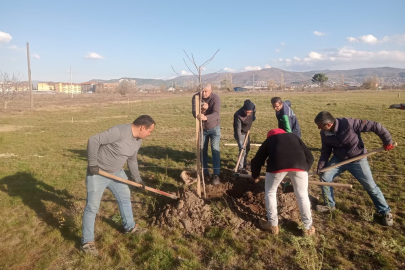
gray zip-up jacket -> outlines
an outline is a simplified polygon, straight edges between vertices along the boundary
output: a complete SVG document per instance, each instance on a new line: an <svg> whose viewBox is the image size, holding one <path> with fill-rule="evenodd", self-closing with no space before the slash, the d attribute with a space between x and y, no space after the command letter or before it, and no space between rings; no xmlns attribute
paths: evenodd
<svg viewBox="0 0 405 270"><path fill-rule="evenodd" d="M139 172L138 167L137 154L143 140L134 137L132 131L131 124L123 124L115 126L104 132L95 135L89 138L87 150L88 154L88 166L94 166L98 165L100 169L109 173L115 173L122 169L126 161L133 179L138 183L142 181Z"/></svg>
<svg viewBox="0 0 405 270"><path fill-rule="evenodd" d="M207 111L203 114L207 117L207 121L203 121L203 129L206 130L212 129L220 125L220 110L221 102L220 98L217 94L212 92L209 97L205 99L203 98L204 102L208 103L208 107ZM196 117L195 96L200 94L198 93L192 96L192 113L194 117Z"/></svg>
<svg viewBox="0 0 405 270"><path fill-rule="evenodd" d="M374 121L348 118L336 118L335 123L335 128L334 132L320 131L322 144L321 155L318 164L318 170L324 168L332 152L336 156L342 161L349 158L366 153L367 153L364 143L361 137L361 132L373 132L380 137L384 145L392 144L392 139L388 130L379 123Z"/></svg>

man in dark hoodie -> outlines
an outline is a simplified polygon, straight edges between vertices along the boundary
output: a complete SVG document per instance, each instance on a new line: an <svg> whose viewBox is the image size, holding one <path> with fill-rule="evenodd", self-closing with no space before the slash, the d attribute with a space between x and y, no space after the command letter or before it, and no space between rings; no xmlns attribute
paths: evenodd
<svg viewBox="0 0 405 270"><path fill-rule="evenodd" d="M269 231L273 234L279 234L276 193L278 186L286 175L290 177L294 187L294 191L299 207L302 221L304 225L303 235L313 235L315 232L315 228L312 224L312 220L308 190L308 173L314 161L312 154L301 139L291 133L287 133L281 129L273 129L268 132L267 138L260 147L254 158L251 162L252 175L253 179L259 179L261 168L267 159L267 167L265 181L265 197L268 221L259 220L259 224L262 229Z"/></svg>
<svg viewBox="0 0 405 270"><path fill-rule="evenodd" d="M278 121L278 128L282 129L288 133L293 133L299 137L300 139L301 137L301 132L299 124L297 119L296 116L291 108L291 101L287 100L283 102L281 98L279 97L272 97L271 102L273 107L276 112L276 117Z"/></svg>
<svg viewBox="0 0 405 270"><path fill-rule="evenodd" d="M322 145L321 154L318 164L318 171L350 158L367 153L364 143L361 137L361 132L373 132L381 138L384 149L387 151L394 149L392 138L388 130L379 123L374 121L348 118L334 118L329 112L323 111L316 116L314 121L320 130L320 133ZM383 194L378 186L374 181L370 167L366 158L364 158L329 170L320 174L320 180L324 182L332 182L334 178L347 170L356 178L367 192L372 200L378 212L382 217L382 224L386 226L393 226L393 218L391 210L386 201ZM324 205L317 205L316 209L320 212L327 212L335 210L335 203L333 187L322 187L322 191L324 200ZM333 152L332 158L328 160L332 153Z"/></svg>
<svg viewBox="0 0 405 270"><path fill-rule="evenodd" d="M220 110L221 102L220 98L217 94L212 92L211 85L207 83L203 89L202 94L202 99L201 104L195 104L195 96L200 94L199 93L195 94L192 99L192 112L193 116L202 121L203 129L203 164L204 176L208 178L209 177L208 164L208 145L210 140L212 154L213 164L213 169L214 175L213 180L213 184L216 185L220 184L220 150L219 146L221 133L220 130ZM196 115L196 106L201 106L201 114Z"/></svg>
<svg viewBox="0 0 405 270"><path fill-rule="evenodd" d="M243 144L248 131L250 130L253 122L256 119L255 114L256 110L255 109L255 104L248 99L244 101L244 105L234 114L234 137L236 140L239 148L239 152L243 150L241 158L239 165L238 171L244 173L246 172L247 160L248 154L250 150L250 136L248 136L246 145L244 150L243 148Z"/></svg>

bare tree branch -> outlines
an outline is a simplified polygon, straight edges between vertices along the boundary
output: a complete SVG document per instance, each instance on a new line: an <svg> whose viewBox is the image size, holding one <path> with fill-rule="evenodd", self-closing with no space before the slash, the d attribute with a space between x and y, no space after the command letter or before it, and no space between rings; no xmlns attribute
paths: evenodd
<svg viewBox="0 0 405 270"><path fill-rule="evenodd" d="M187 54L185 50L183 50L189 60L195 67L198 72L198 67L194 60L194 58L192 59L190 58L188 54Z"/></svg>
<svg viewBox="0 0 405 270"><path fill-rule="evenodd" d="M183 60L185 64L191 73L198 77L198 75L193 72L189 67L186 62L184 58L183 59ZM198 68L197 69L198 71Z"/></svg>
<svg viewBox="0 0 405 270"><path fill-rule="evenodd" d="M205 67L204 66L209 64L213 59L217 53L218 53L220 49L218 49L211 58L202 64L201 67Z"/></svg>
<svg viewBox="0 0 405 270"><path fill-rule="evenodd" d="M170 66L172 67L172 69L176 75L180 77L180 76L173 67L174 66Z"/></svg>

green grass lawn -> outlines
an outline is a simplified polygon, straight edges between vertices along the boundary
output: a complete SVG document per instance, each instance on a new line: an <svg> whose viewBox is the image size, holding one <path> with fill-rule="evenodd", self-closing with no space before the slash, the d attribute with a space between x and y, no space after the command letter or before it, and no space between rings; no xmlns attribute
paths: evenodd
<svg viewBox="0 0 405 270"><path fill-rule="evenodd" d="M318 111L327 110L337 117L353 117L381 122L391 133L398 146L395 150L370 157L369 162L375 178L394 214L394 226L390 228L382 227L374 215L374 208L370 198L357 181L349 173L344 173L337 181L354 184L353 190L335 189L338 210L331 215L314 213L314 224L318 232L313 239L299 237L289 227L281 227L281 234L275 237L257 230L236 232L223 228L212 228L203 236L187 235L180 229L172 230L150 226L158 207L171 201L167 198L133 188L132 196L135 221L150 228L150 232L141 237L123 234L118 207L112 194L107 190L104 195L96 222L96 245L102 254L100 258L85 256L78 250L81 234L81 220L86 198L85 174L87 165L86 150L88 137L118 124L129 123L142 114L150 114L158 122L152 136L144 141L139 156L141 175L148 185L167 191L177 191L182 185L179 175L185 169L195 167L195 121L191 114L191 95L126 104L94 105L55 111L28 111L11 114L3 113L0 117L0 131L7 125L6 132L0 132L0 269L253 269L405 269L405 155L403 151L405 143L405 111L387 109L391 104L403 102L394 92L365 92L361 93L340 93L280 94L283 99L290 99L302 130L302 138L314 155L316 167L321 145L319 131L313 121ZM253 142L260 143L265 140L268 129L278 127L270 101L272 94L233 94L221 94L221 167L233 169L237 158L237 148L227 147L223 143L233 143L233 115L247 97L257 105L257 118L251 131ZM381 147L381 140L374 134L362 134L368 150ZM311 194L319 196L320 188L310 187ZM248 159L253 158L256 147L252 149Z"/></svg>

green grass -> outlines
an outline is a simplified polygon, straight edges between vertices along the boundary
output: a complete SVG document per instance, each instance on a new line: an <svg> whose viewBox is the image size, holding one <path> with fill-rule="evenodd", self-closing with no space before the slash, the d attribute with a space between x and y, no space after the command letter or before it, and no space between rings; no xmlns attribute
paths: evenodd
<svg viewBox="0 0 405 270"><path fill-rule="evenodd" d="M96 221L96 245L102 254L100 259L85 256L78 250L81 234L81 220L86 197L85 175L87 139L92 135L103 131L114 125L132 122L139 114L149 114L158 122L152 136L144 141L139 155L140 171L146 184L168 191L176 191L182 185L179 176L184 169L195 167L195 122L190 111L191 96L174 96L170 98L126 104L90 105L82 108L1 114L0 126L7 125L22 127L16 131L0 133L0 154L13 153L17 156L6 158L0 157L0 255L0 269L228 269L232 268L247 269L386 269L405 268L405 169L403 149L404 141L405 111L388 110L389 105L401 102L395 92L365 92L361 93L343 93L279 94L285 99L290 99L301 126L304 140L317 160L319 156L320 140L319 131L312 120L320 110L328 110L336 117L351 117L379 121L388 129L399 146L394 151L373 156L368 159L375 178L393 211L395 222L392 228L381 227L376 219L372 202L358 182L349 173L344 173L337 181L354 185L353 190L335 189L338 211L331 215L314 214L314 223L318 233L311 241L298 237L287 227L281 227L281 235L273 236L257 230L236 232L223 228L212 228L203 236L187 235L180 229L150 227L156 208L171 200L133 188L132 196L135 220L144 226L149 226L152 232L140 237L123 234L117 205L112 194L106 189ZM270 102L272 94L221 94L222 103L221 118L221 167L234 168L238 150L222 144L229 142L233 143L233 113L242 106L244 100L249 97L257 106L257 118L251 131L253 142L260 143L266 138L267 130L278 126ZM381 147L381 140L375 134L362 134L368 150ZM310 193L319 197L319 188L311 186ZM249 159L256 153L253 147Z"/></svg>

